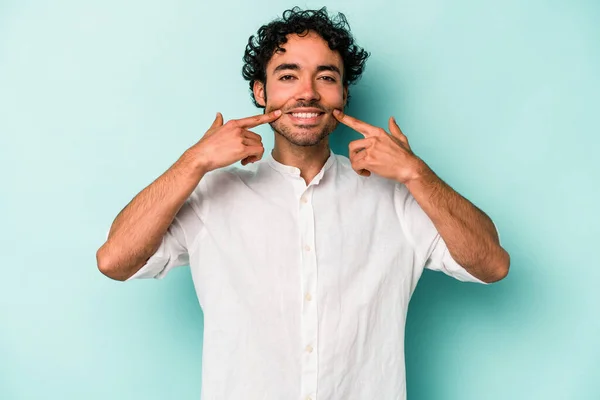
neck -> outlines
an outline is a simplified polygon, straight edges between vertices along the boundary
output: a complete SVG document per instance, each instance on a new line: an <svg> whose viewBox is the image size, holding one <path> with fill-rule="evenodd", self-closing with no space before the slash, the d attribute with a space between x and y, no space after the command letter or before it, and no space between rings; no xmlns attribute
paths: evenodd
<svg viewBox="0 0 600 400"><path fill-rule="evenodd" d="M330 151L328 137L324 138L321 142L313 146L298 146L291 143L286 139L280 135L276 134L274 148L272 154L273 158L278 162L282 164L299 168L301 177L305 180L307 185L311 182L314 177L320 172L330 155Z"/></svg>

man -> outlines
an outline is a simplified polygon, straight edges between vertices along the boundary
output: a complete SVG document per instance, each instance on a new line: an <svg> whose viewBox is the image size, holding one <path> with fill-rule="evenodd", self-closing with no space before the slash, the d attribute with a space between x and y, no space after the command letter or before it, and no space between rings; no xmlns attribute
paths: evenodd
<svg viewBox="0 0 600 400"><path fill-rule="evenodd" d="M495 226L486 215L440 180L424 161L415 155L393 117L389 121L388 132L343 114L350 84L359 78L368 54L355 45L344 17L330 18L325 10L305 11L293 8L251 37L245 52L243 75L249 80L255 105L265 108L265 114L224 123L220 113L201 140L185 152L170 169L137 195L115 219L106 242L97 252L98 268L112 279L161 278L176 266L189 264L198 298L205 314L202 399L405 399L404 330L408 303L424 268L439 270L462 281L490 283L507 276L510 258L500 245ZM327 140L339 121L365 136L349 144L349 159L332 153ZM249 129L269 122L275 133L275 149L263 159L262 138ZM244 167L231 166L239 160Z"/></svg>

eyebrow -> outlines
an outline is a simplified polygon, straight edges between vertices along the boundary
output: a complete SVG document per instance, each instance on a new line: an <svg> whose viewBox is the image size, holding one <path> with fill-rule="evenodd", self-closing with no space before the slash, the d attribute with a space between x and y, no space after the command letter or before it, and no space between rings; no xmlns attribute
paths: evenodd
<svg viewBox="0 0 600 400"><path fill-rule="evenodd" d="M321 65L317 67L317 71L319 72L324 71L328 71L335 72L341 76L341 72L339 68L337 66L333 65L329 64L331 65Z"/></svg>
<svg viewBox="0 0 600 400"><path fill-rule="evenodd" d="M286 70L292 70L296 71L301 69L299 65L295 63L284 63L279 65L274 69L274 73L275 72ZM338 73L341 77L341 72L339 68L337 66L330 64L326 65L319 65L317 68L317 72L326 71L330 71Z"/></svg>
<svg viewBox="0 0 600 400"><path fill-rule="evenodd" d="M300 68L301 67L297 64L291 63L285 63L277 66L274 70L274 72L276 72L286 70L299 70Z"/></svg>

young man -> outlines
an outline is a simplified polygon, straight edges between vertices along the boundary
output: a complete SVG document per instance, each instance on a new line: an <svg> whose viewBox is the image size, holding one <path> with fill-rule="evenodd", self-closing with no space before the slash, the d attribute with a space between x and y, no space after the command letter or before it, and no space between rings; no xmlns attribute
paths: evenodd
<svg viewBox="0 0 600 400"><path fill-rule="evenodd" d="M404 329L408 303L424 268L441 271L460 280L487 283L502 279L509 270L509 255L501 248L493 221L448 186L415 154L393 118L389 120L388 132L343 114L348 98L348 88L361 74L368 54L354 44L343 14L331 20L325 9L305 12L296 8L285 12L282 18L260 28L257 36L251 37L245 53L244 77L249 80L255 105L265 108L265 114L224 123L220 113L199 142L186 151L168 171L137 195L115 219L106 243L97 252L99 270L113 279L162 278L175 266L189 264L200 304L204 310L203 399L402 399L406 396L404 362ZM341 121L365 136L349 145L350 159L331 153L327 137ZM269 122L275 133L274 151L263 158L262 138L249 129ZM241 159L243 168L230 166Z"/></svg>

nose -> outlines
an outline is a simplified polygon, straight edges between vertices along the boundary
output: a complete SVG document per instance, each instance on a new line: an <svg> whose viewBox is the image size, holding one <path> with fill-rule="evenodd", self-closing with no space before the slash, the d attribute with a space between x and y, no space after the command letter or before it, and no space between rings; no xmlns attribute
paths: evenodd
<svg viewBox="0 0 600 400"><path fill-rule="evenodd" d="M296 101L316 101L320 100L320 96L317 90L316 91L316 86L314 80L310 79L302 80L298 86L298 90L296 94Z"/></svg>

